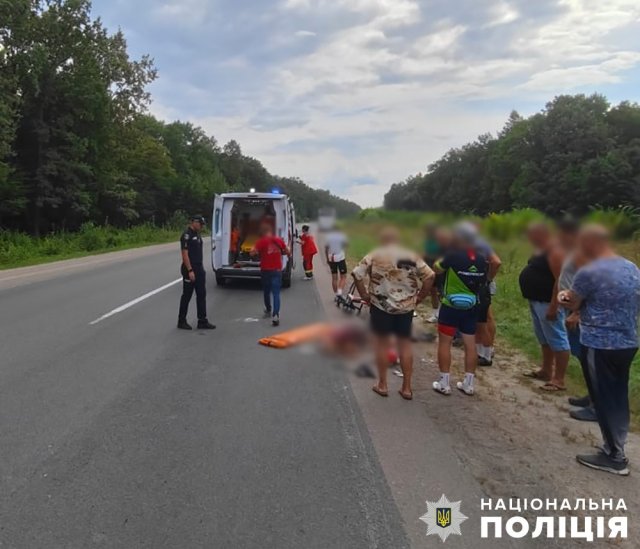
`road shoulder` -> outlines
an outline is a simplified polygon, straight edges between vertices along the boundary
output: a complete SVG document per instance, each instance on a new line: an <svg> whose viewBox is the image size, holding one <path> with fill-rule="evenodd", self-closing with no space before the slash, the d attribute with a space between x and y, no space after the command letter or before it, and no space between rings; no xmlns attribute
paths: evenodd
<svg viewBox="0 0 640 549"><path fill-rule="evenodd" d="M575 461L575 454L588 452L601 440L597 424L576 422L568 417L567 393L547 395L522 375L534 367L519 351L500 344L493 367L478 370L478 393L473 399L456 394L448 398L435 395L430 386L437 377L436 349L434 343L416 343L414 370L414 402L406 403L396 397L400 379L390 375L390 399L380 399L371 392L372 380L362 380L350 375L350 382L386 476L414 547L426 547L424 524L416 520L426 499L433 501L443 493L451 500L462 500L462 511L471 518L463 527L466 538L448 538L447 544L454 547L481 547L479 520L480 498L570 499L592 498L597 501L623 497L630 511L640 507L640 480L635 476L620 478L581 467ZM329 317L337 320L344 317L334 305L328 268L318 260L316 283ZM518 540L518 547L559 546L560 540L529 540ZM632 432L628 442L628 455L633 458L640 455L640 437ZM638 525L630 521L629 539L616 546L631 548L640 533ZM462 351L454 349L453 378L462 379ZM418 332L435 334L435 328L418 318ZM562 540L562 547L582 547L579 541ZM501 547L495 539L487 547ZM566 515L581 516L579 512ZM535 513L527 518L535 519Z"/></svg>
<svg viewBox="0 0 640 549"><path fill-rule="evenodd" d="M104 253L77 258L57 261L31 266L0 270L0 291L37 282L49 280L72 273L87 271L116 263L134 260L165 252L171 249L178 249L177 244L171 243L134 248L120 251ZM176 250L176 259L179 254Z"/></svg>
<svg viewBox="0 0 640 549"><path fill-rule="evenodd" d="M459 548L510 547L511 543L506 540L480 540L478 534L480 530L480 499L486 495L477 480L467 471L465 465L456 455L448 432L451 427L445 423L435 421L427 414L422 402L427 393L420 388L413 402L406 402L396 393L400 387L400 379L390 375L390 397L383 400L371 391L373 380L361 379L349 374L348 376L355 399L362 415L393 497L402 517L412 547L421 548L428 547L434 538L426 538L426 525L418 519L427 511L426 501L437 501L443 493L452 501L462 501L461 509L469 518L463 529L468 535L450 537L447 541L448 547ZM328 267L319 256L314 271L319 295L330 321L344 320L344 315L334 304ZM416 370L421 368L420 354L416 353Z"/></svg>

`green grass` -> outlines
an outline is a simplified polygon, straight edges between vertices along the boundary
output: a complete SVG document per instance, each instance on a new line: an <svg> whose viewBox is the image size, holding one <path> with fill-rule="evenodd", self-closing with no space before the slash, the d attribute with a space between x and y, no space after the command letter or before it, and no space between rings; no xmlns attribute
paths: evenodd
<svg viewBox="0 0 640 549"><path fill-rule="evenodd" d="M533 332L527 304L520 294L518 277L530 254L529 246L521 236L529 221L541 217L535 212L527 211L523 213L504 214L507 218L493 217L481 221L486 232L493 234L492 242L504 263L497 279L498 292L494 299L494 308L498 329L498 345L506 345L520 352L531 360L532 370L540 363L540 349ZM430 218L421 214L410 213L405 216L397 212L390 213L382 212L377 216L366 212L360 219L347 222L342 227L349 236L349 262L354 264L376 246L378 231L384 226L393 224L400 230L404 243L418 252L422 252L423 238L422 226ZM632 369L630 386L631 408L634 426L640 429L640 356L635 359ZM572 358L567 377L568 390L573 394L580 394L586 391L580 367L577 361ZM640 240L626 240L618 243L618 252L636 263L640 262Z"/></svg>
<svg viewBox="0 0 640 549"><path fill-rule="evenodd" d="M179 239L181 227L158 227L148 224L138 226L127 229L119 229L112 227L98 227L91 224L85 224L80 231L74 233L66 232L57 233L40 238L35 238L23 233L4 231L0 231L0 269L5 269L26 266L102 253L175 241Z"/></svg>

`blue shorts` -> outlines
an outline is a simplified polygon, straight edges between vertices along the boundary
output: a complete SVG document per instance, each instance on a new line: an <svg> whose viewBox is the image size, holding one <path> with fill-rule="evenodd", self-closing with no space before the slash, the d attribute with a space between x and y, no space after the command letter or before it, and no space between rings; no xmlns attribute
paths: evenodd
<svg viewBox="0 0 640 549"><path fill-rule="evenodd" d="M478 306L465 310L455 309L446 305L442 304L440 308L438 320L438 331L453 338L457 332L467 335L475 335L478 318Z"/></svg>
<svg viewBox="0 0 640 549"><path fill-rule="evenodd" d="M561 309L558 312L557 319L553 321L546 320L546 314L550 304L545 302L529 301L530 310L536 337L541 345L548 346L555 352L568 351L571 349L567 332L565 325L565 311Z"/></svg>

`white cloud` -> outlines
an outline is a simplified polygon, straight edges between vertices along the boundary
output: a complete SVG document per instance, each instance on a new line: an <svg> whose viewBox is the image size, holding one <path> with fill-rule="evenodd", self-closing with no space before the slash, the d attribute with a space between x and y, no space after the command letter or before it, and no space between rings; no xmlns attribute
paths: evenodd
<svg viewBox="0 0 640 549"><path fill-rule="evenodd" d="M530 16L526 2L494 0L474 4L473 15L456 8L457 2L433 1L427 10L424 2L409 0L282 0L275 19L282 23L262 40L280 49L277 59L260 58L259 87L239 86L227 94L225 114L190 116L221 140L238 139L246 153L258 158L275 174L300 176L313 185L328 186L364 205L379 205L390 184L422 170L451 147L459 146L480 134L499 129L516 102L543 101L556 94L623 82L626 73L640 66L640 48L617 44L618 32L631 27L640 30L640 2L633 0L561 0L542 15ZM202 18L205 0L164 3L155 16ZM217 65L223 69L250 70L257 65L241 47ZM186 98L199 98L203 88L181 85ZM153 107L164 112L175 112L169 108ZM219 90L209 92L213 102ZM476 100L491 100L480 106ZM438 5L448 10L430 9Z"/></svg>
<svg viewBox="0 0 640 549"><path fill-rule="evenodd" d="M554 68L534 74L526 83L518 88L525 90L538 91L545 91L553 87L557 89L573 89L583 86L591 86L616 83L620 82L622 72L634 67L640 63L640 52L619 52L612 57L600 63L560 68Z"/></svg>
<svg viewBox="0 0 640 549"><path fill-rule="evenodd" d="M404 24L414 22L420 17L420 6L416 0L286 0L283 5L285 9L290 10L313 12L320 12L329 10L339 12L347 12L359 14L363 13L375 20L389 24Z"/></svg>
<svg viewBox="0 0 640 549"><path fill-rule="evenodd" d="M486 26L489 27L493 27L511 23L519 19L520 15L516 9L505 0L502 0L493 5L490 10L491 15L491 19Z"/></svg>
<svg viewBox="0 0 640 549"><path fill-rule="evenodd" d="M205 0L170 0L161 3L152 10L151 14L154 19L164 23L169 23L178 26L191 26L201 24L212 6L212 2Z"/></svg>
<svg viewBox="0 0 640 549"><path fill-rule="evenodd" d="M521 85L520 89L533 90L545 93L556 93L569 91L584 86L594 86L619 82L623 72L633 68L640 62L639 52L619 50L612 39L617 31L630 25L636 25L640 19L640 3L634 0L609 0L605 3L592 0L564 0L560 3L565 9L563 14L548 24L538 28L527 29L515 43L513 49L514 55L532 60L532 71L527 81Z"/></svg>

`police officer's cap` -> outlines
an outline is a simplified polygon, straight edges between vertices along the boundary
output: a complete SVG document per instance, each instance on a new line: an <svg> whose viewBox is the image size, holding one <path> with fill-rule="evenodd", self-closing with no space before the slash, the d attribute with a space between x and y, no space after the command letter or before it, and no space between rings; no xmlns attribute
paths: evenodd
<svg viewBox="0 0 640 549"><path fill-rule="evenodd" d="M205 218L201 215L192 215L190 218L191 222L199 222L204 225L206 224L206 222Z"/></svg>

